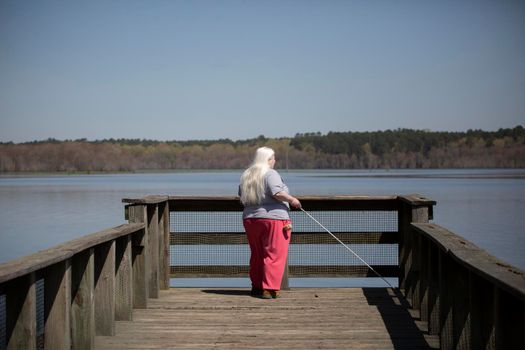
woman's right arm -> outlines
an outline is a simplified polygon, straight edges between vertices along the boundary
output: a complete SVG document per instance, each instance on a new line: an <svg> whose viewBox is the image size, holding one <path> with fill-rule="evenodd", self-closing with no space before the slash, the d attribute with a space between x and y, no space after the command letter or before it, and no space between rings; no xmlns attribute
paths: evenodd
<svg viewBox="0 0 525 350"><path fill-rule="evenodd" d="M273 198L279 201L284 201L290 203L291 206L295 208L301 208L301 204L299 200L296 198L283 191L281 191L272 196L274 197Z"/></svg>

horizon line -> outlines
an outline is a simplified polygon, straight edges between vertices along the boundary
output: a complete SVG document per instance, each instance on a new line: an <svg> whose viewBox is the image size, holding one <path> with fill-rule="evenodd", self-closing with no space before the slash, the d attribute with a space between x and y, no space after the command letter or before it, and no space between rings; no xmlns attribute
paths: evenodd
<svg viewBox="0 0 525 350"><path fill-rule="evenodd" d="M274 137L266 136L262 134L255 137L247 138L241 138L235 139L226 137L210 139L201 139L197 138L193 139L178 139L164 140L143 138L125 137L114 137L99 139L89 139L85 137L77 138L70 138L60 139L53 137L49 137L46 139L37 139L29 141L4 141L0 140L0 144L24 144L33 143L56 142L92 142L117 141L121 140L130 141L155 142L164 143L183 142L211 142L230 141L235 143L238 142L245 142L260 139L274 140L285 139L291 139L302 136L328 136L329 134L348 133L380 133L389 131L394 132L406 130L433 133L457 133L480 132L497 132L503 130L523 129L523 125L519 124L513 127L502 127L493 130L475 129L470 128L466 130L435 130L427 128L420 129L400 127L396 129L386 129L370 131L354 131L350 130L344 131L328 131L323 133L319 131L311 132L296 132L294 136L280 136Z"/></svg>

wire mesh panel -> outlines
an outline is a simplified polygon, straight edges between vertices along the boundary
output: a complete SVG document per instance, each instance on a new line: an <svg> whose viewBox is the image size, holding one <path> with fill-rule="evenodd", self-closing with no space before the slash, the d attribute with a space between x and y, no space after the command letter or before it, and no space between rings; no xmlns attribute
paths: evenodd
<svg viewBox="0 0 525 350"><path fill-rule="evenodd" d="M182 212L171 212L170 221L170 264L172 277L216 277L247 276L250 256L250 252L242 223L242 213L237 211L186 211ZM398 215L396 210L358 210L338 211L309 211L313 216L364 260L385 276L397 276L398 260ZM301 211L292 211L293 232L289 254L289 277L375 276L364 263L326 232L315 222Z"/></svg>
<svg viewBox="0 0 525 350"><path fill-rule="evenodd" d="M357 211L309 211L309 214L319 221L322 225L332 232L397 232L398 228L397 215L397 211L361 210ZM302 211L291 211L290 216L293 222L294 231L299 232L317 232L323 229Z"/></svg>
<svg viewBox="0 0 525 350"><path fill-rule="evenodd" d="M214 212L172 212L170 218L171 233L170 248L170 268L172 275L185 276L213 277L218 275L229 276L247 276L250 252L242 223L242 212Z"/></svg>
<svg viewBox="0 0 525 350"><path fill-rule="evenodd" d="M45 296L44 289L44 278L36 280L36 323L37 349L44 349L44 328L45 324L44 309L44 300Z"/></svg>
<svg viewBox="0 0 525 350"><path fill-rule="evenodd" d="M229 211L225 212L217 211L193 212L170 212L170 231L174 233L201 232L236 232L241 233L245 231L242 224L242 213Z"/></svg>
<svg viewBox="0 0 525 350"><path fill-rule="evenodd" d="M397 229L398 231L397 211L361 210L357 211L311 211L310 214L347 246L350 250L341 244L317 223L304 213L291 211L294 232L289 254L289 275L298 277L347 276L374 276L370 269L355 255L350 251L354 252L376 270L380 270L383 275L391 276L396 274L398 260Z"/></svg>

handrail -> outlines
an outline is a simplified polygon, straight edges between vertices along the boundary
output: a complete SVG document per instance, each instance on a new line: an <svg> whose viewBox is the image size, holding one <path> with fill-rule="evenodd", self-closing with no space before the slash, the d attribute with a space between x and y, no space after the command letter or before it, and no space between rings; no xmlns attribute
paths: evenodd
<svg viewBox="0 0 525 350"><path fill-rule="evenodd" d="M399 206L398 196L339 196L297 196L306 210L310 210L314 207L321 210L358 210L362 209L375 210L398 210ZM235 211L242 211L243 207L238 196L168 196L171 211L201 211L212 210ZM134 202L137 200L131 199L126 199L125 202ZM430 202L420 205L433 206Z"/></svg>
<svg viewBox="0 0 525 350"><path fill-rule="evenodd" d="M0 284L47 267L70 258L76 254L100 244L102 244L144 229L144 224L135 223L133 224L124 224L81 237L41 251L0 264Z"/></svg>
<svg viewBox="0 0 525 350"><path fill-rule="evenodd" d="M138 204L158 204L164 202L168 199L168 196L162 195L150 195L139 198L123 198L122 201L123 203Z"/></svg>
<svg viewBox="0 0 525 350"><path fill-rule="evenodd" d="M416 231L432 240L443 252L453 258L457 263L517 297L525 301L525 271L522 270L497 258L470 242L440 226L433 224L426 224L412 224Z"/></svg>

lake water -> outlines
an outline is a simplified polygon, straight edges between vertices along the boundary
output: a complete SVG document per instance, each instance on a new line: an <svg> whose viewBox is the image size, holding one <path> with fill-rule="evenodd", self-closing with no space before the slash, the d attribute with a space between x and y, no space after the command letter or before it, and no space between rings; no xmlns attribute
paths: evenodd
<svg viewBox="0 0 525 350"><path fill-rule="evenodd" d="M228 171L208 172L187 172L93 175L27 176L0 176L0 263L50 247L74 238L124 223L124 206L120 199L127 197L138 197L150 194L177 195L236 195L240 171ZM418 193L437 201L437 205L434 209L434 222L460 235L499 258L525 270L525 238L523 233L525 225L525 170L467 170L448 169L442 170L338 171L329 170L313 171L279 171L294 195L386 195Z"/></svg>

